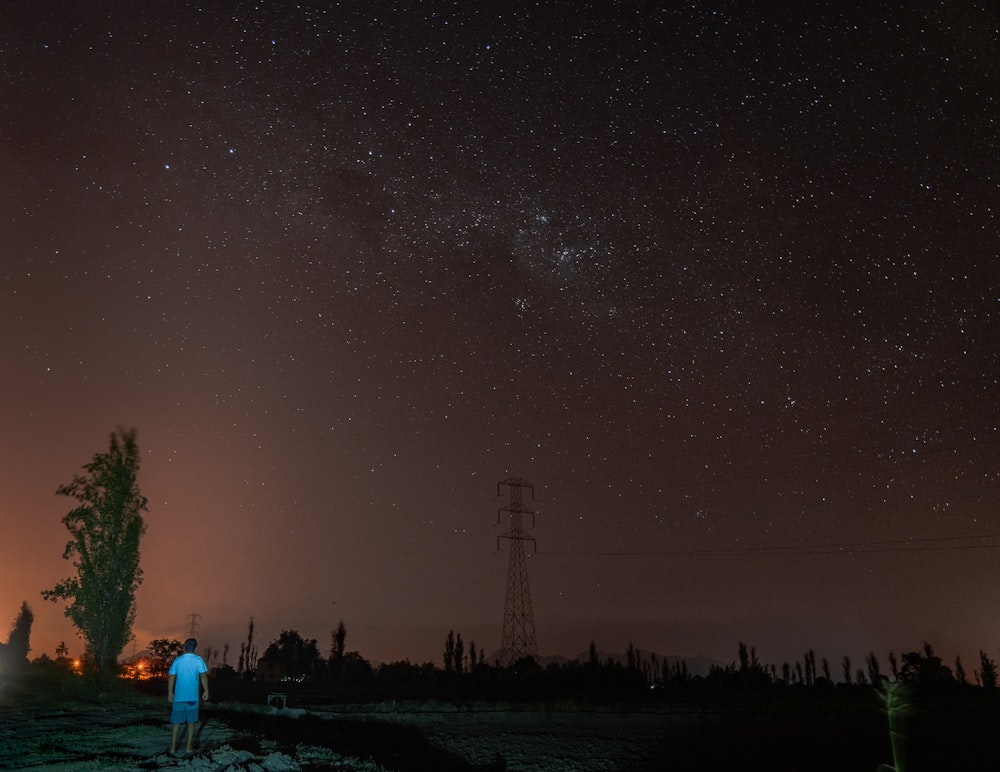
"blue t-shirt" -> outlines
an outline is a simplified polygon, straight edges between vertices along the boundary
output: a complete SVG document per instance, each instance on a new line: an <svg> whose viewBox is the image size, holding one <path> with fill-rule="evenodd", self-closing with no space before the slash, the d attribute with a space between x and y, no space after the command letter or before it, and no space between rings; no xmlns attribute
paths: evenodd
<svg viewBox="0 0 1000 772"><path fill-rule="evenodd" d="M200 674L208 671L206 663L199 655L192 653L186 653L177 657L171 665L168 674L176 676L174 691L174 702L197 702L200 694Z"/></svg>

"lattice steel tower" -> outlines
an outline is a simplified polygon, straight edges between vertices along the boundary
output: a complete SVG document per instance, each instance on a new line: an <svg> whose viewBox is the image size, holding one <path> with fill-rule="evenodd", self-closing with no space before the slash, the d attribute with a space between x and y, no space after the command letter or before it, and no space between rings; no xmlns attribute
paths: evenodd
<svg viewBox="0 0 1000 772"><path fill-rule="evenodd" d="M508 512L510 521L510 530L498 536L497 545L499 550L499 538L510 539L510 554L508 566L507 586L501 646L499 658L501 664L507 665L527 656L537 659L537 644L524 547L524 542L530 540L533 544L536 540L523 531L523 515L530 513L534 527L534 511L525 509L522 504L522 489L527 488L533 500L533 485L520 478L510 478L498 483L498 497L502 486L509 488L509 505L498 510L498 523L503 512Z"/></svg>

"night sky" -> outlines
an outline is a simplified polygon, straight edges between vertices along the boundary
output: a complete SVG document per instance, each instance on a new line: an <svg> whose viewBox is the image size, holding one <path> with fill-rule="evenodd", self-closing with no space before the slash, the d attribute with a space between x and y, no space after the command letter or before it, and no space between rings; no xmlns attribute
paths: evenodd
<svg viewBox="0 0 1000 772"><path fill-rule="evenodd" d="M810 647L833 663L933 645L949 665L960 654L971 677L980 649L1000 657L1000 194L1000 13L992 2L562 2L44 3L12 0L0 6L0 397L0 624L26 599L35 610L32 656L83 644L41 591L72 572L61 518L74 503L55 494L120 428L136 428L143 461L138 483L149 500L135 643L184 635L188 614L199 613L201 645L238 650L253 615L260 647L293 628L326 650L339 619L347 625L347 647L374 661L440 662L450 628L490 655L500 647L509 550L496 483L517 476L534 484L536 550L527 559L540 655L577 655L589 646L735 659L738 640L755 645L763 662L795 661Z"/></svg>

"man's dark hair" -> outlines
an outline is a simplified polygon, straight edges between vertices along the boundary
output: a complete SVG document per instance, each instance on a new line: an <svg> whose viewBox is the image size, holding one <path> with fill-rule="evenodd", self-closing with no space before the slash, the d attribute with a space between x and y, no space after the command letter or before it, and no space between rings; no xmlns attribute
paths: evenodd
<svg viewBox="0 0 1000 772"><path fill-rule="evenodd" d="M184 643L184 649L186 653L194 652L197 646L197 640L193 638L188 638Z"/></svg>

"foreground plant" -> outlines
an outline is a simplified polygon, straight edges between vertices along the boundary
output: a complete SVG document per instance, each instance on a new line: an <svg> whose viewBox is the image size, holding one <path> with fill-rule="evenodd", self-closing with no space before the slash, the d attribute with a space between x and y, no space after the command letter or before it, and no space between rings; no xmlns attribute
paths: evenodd
<svg viewBox="0 0 1000 772"><path fill-rule="evenodd" d="M906 736L902 732L902 721L903 717L910 707L906 685L898 681L883 680L876 690L883 704L888 720L891 748L893 759L892 765L883 765L879 766L879 772L904 772L902 746Z"/></svg>

